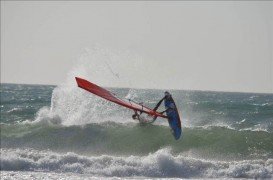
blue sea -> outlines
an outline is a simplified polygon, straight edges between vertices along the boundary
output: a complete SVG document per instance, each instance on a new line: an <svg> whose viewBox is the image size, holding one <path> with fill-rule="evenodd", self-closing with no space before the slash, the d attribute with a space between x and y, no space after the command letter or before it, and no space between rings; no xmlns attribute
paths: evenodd
<svg viewBox="0 0 273 180"><path fill-rule="evenodd" d="M37 85L1 84L1 179L99 179L103 178L110 179L181 178L273 178L273 94L241 93L198 91L170 90L178 108L182 121L183 134L181 139L175 141L166 120L159 118L155 123L144 125L131 119L132 111L95 96L77 87L76 84L55 86ZM154 107L164 94L164 90L113 88L109 89L120 97L129 97L150 107Z"/></svg>

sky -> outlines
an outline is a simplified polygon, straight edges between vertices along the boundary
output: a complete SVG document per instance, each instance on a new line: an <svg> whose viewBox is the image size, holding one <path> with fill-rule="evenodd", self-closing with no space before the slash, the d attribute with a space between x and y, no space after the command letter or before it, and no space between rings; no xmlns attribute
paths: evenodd
<svg viewBox="0 0 273 180"><path fill-rule="evenodd" d="M169 89L183 89L248 92L273 93L273 74L272 37L273 27L273 1L256 2L252 1L242 1L238 2L228 1L196 1L192 2L184 1L145 1L141 2L131 1L111 1L107 2L85 1L78 2L74 1L1 1L1 83L44 84L58 85L70 78L69 74L81 76L107 87L123 87Z"/></svg>

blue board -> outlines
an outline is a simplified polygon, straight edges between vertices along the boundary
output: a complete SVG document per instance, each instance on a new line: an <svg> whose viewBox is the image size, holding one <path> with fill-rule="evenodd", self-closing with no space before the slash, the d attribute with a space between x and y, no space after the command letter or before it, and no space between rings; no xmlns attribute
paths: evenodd
<svg viewBox="0 0 273 180"><path fill-rule="evenodd" d="M175 139L178 140L180 137L182 133L181 124L181 122L179 114L177 110L177 108L174 101L171 96L171 98L167 99L164 100L165 107L167 110L166 112L170 128L172 129L172 133Z"/></svg>

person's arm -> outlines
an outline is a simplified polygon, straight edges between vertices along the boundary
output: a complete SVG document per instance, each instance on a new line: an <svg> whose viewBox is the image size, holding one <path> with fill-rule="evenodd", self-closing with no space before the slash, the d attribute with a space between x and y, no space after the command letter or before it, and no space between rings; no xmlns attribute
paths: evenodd
<svg viewBox="0 0 273 180"><path fill-rule="evenodd" d="M157 104L153 110L154 111L156 111L158 109L162 102L165 98L164 96Z"/></svg>

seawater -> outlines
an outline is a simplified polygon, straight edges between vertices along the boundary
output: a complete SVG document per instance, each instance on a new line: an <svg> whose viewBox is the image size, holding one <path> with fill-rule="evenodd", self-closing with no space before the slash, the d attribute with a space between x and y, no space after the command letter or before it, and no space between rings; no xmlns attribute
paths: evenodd
<svg viewBox="0 0 273 180"><path fill-rule="evenodd" d="M182 120L183 136L178 141L174 140L166 120L159 118L154 124L142 125L131 119L132 111L95 96L77 87L76 84L55 86L33 85L1 84L1 178L6 179L37 179L45 177L73 179L94 178L181 178L273 178L273 94L240 93L170 90L179 110ZM109 88L120 97L131 98L152 108L163 96L164 90L113 88ZM160 110L165 110L162 106Z"/></svg>

